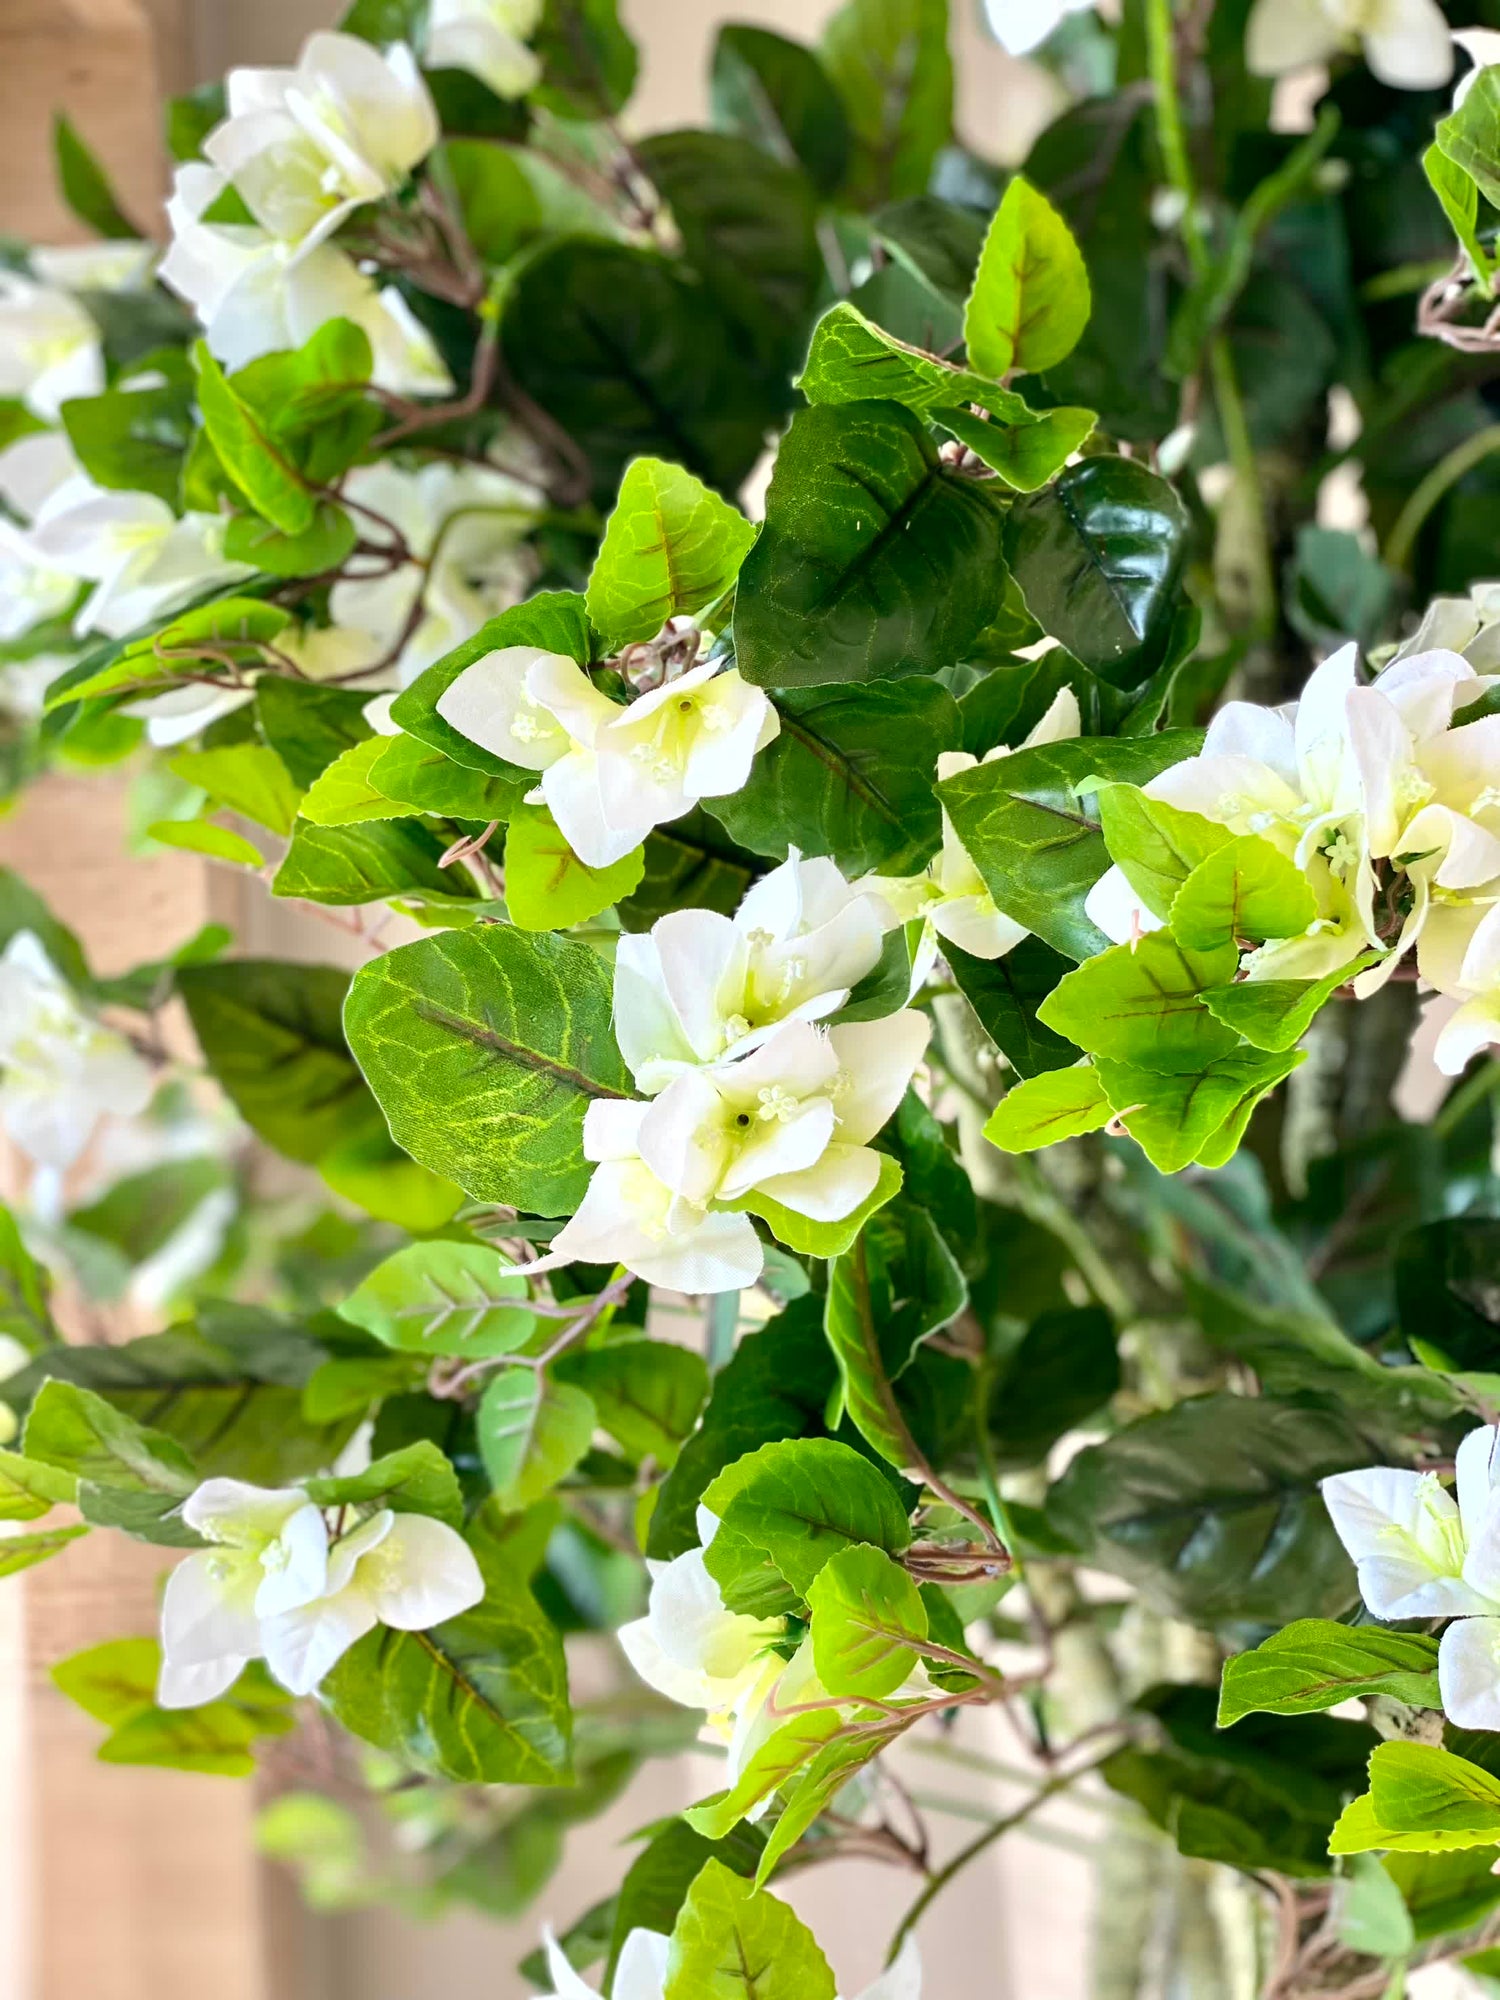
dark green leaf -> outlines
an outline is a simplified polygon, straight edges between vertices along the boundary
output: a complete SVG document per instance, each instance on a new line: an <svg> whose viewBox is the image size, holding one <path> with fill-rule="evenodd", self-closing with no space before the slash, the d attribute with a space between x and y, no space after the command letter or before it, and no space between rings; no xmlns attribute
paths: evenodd
<svg viewBox="0 0 1500 2000"><path fill-rule="evenodd" d="M762 27L731 23L720 29L714 48L711 78L711 105L715 125L742 135L785 166L800 163L823 194L832 194L845 177L851 138L844 109L823 65L812 50Z"/></svg>
<svg viewBox="0 0 1500 2000"><path fill-rule="evenodd" d="M846 0L824 29L822 57L846 111L854 142L847 191L863 207L925 192L935 157L951 138L953 115L953 70L948 48L948 0Z"/></svg>
<svg viewBox="0 0 1500 2000"><path fill-rule="evenodd" d="M1018 1075L1024 1078L1069 1067L1078 1061L1075 1046L1039 1021L1036 1009L1070 969L1072 963L1038 938L1028 937L997 960L981 960L948 943L943 950L954 979L984 1029Z"/></svg>
<svg viewBox="0 0 1500 2000"><path fill-rule="evenodd" d="M66 115L58 112L53 120L53 144L58 180L64 200L78 218L105 239L138 240L142 233L125 215L99 162Z"/></svg>

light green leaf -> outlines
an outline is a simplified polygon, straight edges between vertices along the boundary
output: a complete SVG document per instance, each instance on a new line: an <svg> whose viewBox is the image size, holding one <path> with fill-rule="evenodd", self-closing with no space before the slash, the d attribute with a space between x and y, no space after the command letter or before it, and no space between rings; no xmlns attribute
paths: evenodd
<svg viewBox="0 0 1500 2000"><path fill-rule="evenodd" d="M1096 1070L1088 1062L1064 1069L1055 1069L1025 1079L1008 1090L984 1126L984 1136L1004 1152L1027 1152L1103 1128L1114 1115Z"/></svg>
<svg viewBox="0 0 1500 2000"><path fill-rule="evenodd" d="M1245 980L1226 987L1207 989L1201 998L1212 1014L1259 1049L1282 1052L1294 1046L1308 1030L1314 1017L1335 992L1366 966L1377 961L1374 953L1362 953L1345 966L1316 981Z"/></svg>
<svg viewBox="0 0 1500 2000"><path fill-rule="evenodd" d="M1500 1842L1500 1833L1491 1827L1468 1830L1403 1830L1385 1826L1376 1813L1371 1795L1367 1793L1350 1800L1336 1824L1329 1839L1329 1853L1335 1857L1379 1850L1399 1854L1450 1854L1479 1848L1492 1849Z"/></svg>
<svg viewBox="0 0 1500 2000"><path fill-rule="evenodd" d="M1351 1628L1327 1620L1307 1619L1291 1624L1256 1647L1225 1662L1217 1721L1225 1728L1251 1712L1301 1714L1328 1709L1351 1697L1379 1694L1426 1709L1442 1706L1437 1684L1437 1641L1423 1634L1390 1632L1371 1626Z"/></svg>
<svg viewBox="0 0 1500 2000"><path fill-rule="evenodd" d="M414 735L406 734L379 739L382 748L369 767L369 780L378 790L403 803L407 811L478 821L505 820L517 809L525 791L533 785L535 774L502 767L482 771ZM471 746L475 755L485 754Z"/></svg>
<svg viewBox="0 0 1500 2000"><path fill-rule="evenodd" d="M1095 1060L1099 1078L1117 1118L1161 1173L1173 1173L1194 1162L1212 1167L1223 1166L1237 1149L1255 1106L1265 1094L1305 1060L1304 1050L1278 1055L1244 1049L1219 1057L1200 1072L1167 1072L1101 1057Z"/></svg>
<svg viewBox="0 0 1500 2000"><path fill-rule="evenodd" d="M1500 206L1500 69L1492 65L1478 68L1460 106L1437 123L1435 138L1439 152L1474 181L1479 192L1494 206Z"/></svg>
<svg viewBox="0 0 1500 2000"><path fill-rule="evenodd" d="M367 820L406 817L413 811L408 803L387 797L372 785L370 772L389 747L388 738L370 735L338 752L314 780L297 807L303 819L317 826L338 826Z"/></svg>
<svg viewBox="0 0 1500 2000"><path fill-rule="evenodd" d="M1133 945L1120 945L1084 962L1066 975L1038 1007L1038 1020L1093 1055L1165 1072L1196 1073L1236 1048L1238 1038L1204 1008L1198 997L1206 987L1226 984L1237 967L1237 952L1229 943L1204 951L1187 950L1167 931L1150 932Z"/></svg>
<svg viewBox="0 0 1500 2000"><path fill-rule="evenodd" d="M1046 371L1062 362L1078 342L1088 322L1092 304L1088 272L1068 225L1046 198L1019 174L1010 181L988 230L975 280L965 308L964 337L972 365L993 377Z"/></svg>
<svg viewBox="0 0 1500 2000"><path fill-rule="evenodd" d="M1108 852L1153 916L1165 921L1172 909L1174 896L1201 862L1233 838L1228 829L1196 813L1153 798L1136 785L1114 782L1099 785L1096 794L1101 825Z"/></svg>
<svg viewBox="0 0 1500 2000"><path fill-rule="evenodd" d="M11 1451L0 1450L0 1520L32 1520L41 1518L56 1504L74 1502L77 1492L77 1475Z"/></svg>
<svg viewBox="0 0 1500 2000"><path fill-rule="evenodd" d="M277 834L290 835L298 809L299 793L276 751L250 741L220 748L182 752L168 760L168 768L186 783L204 790L216 805L238 813Z"/></svg>
<svg viewBox="0 0 1500 2000"><path fill-rule="evenodd" d="M1257 941L1301 935L1318 916L1314 892L1294 863L1264 840L1245 835L1223 845L1199 863L1177 893L1171 907L1172 930L1185 947L1207 952L1227 941Z"/></svg>
<svg viewBox="0 0 1500 2000"><path fill-rule="evenodd" d="M199 1483L191 1458L171 1437L138 1423L94 1393L67 1381L45 1380L32 1403L23 1435L23 1454L79 1479L79 1508L92 1523L119 1527L144 1539L191 1545L198 1539L176 1519L182 1501Z"/></svg>
<svg viewBox="0 0 1500 2000"><path fill-rule="evenodd" d="M895 1694L916 1666L929 1629L926 1609L913 1579L881 1549L860 1545L841 1550L824 1565L808 1591L813 1652L818 1678L829 1694L881 1698Z"/></svg>
<svg viewBox="0 0 1500 2000"><path fill-rule="evenodd" d="M409 894L428 894L447 899L477 899L480 893L471 876L462 868L443 869L438 864L449 843L415 820L407 819L319 827L300 819L270 888L274 897L302 899L335 906L353 906Z"/></svg>
<svg viewBox="0 0 1500 2000"><path fill-rule="evenodd" d="M89 1532L89 1525L83 1524L0 1537L0 1578L9 1577L51 1558L73 1542Z"/></svg>
<svg viewBox="0 0 1500 2000"><path fill-rule="evenodd" d="M1348 1950L1383 1959L1405 1958L1415 1943L1415 1929L1399 1887L1380 1863L1371 1857L1355 1856L1336 1887L1330 1915L1338 1940Z"/></svg>
<svg viewBox="0 0 1500 2000"><path fill-rule="evenodd" d="M410 1244L381 1262L338 1307L339 1315L396 1350L423 1354L485 1358L513 1353L525 1345L538 1323L527 1307L527 1281L499 1251L482 1244L435 1240Z"/></svg>
<svg viewBox="0 0 1500 2000"><path fill-rule="evenodd" d="M228 523L224 540L224 554L228 561L243 562L269 574L290 577L315 576L338 570L355 548L359 533L349 512L328 499L319 499L311 523L299 533L289 533L253 516L236 516Z"/></svg>
<svg viewBox="0 0 1500 2000"><path fill-rule="evenodd" d="M452 1463L438 1446L426 1438L375 1459L363 1472L351 1475L314 1478L304 1482L308 1497L319 1507L370 1506L420 1514L441 1520L455 1528L462 1528L464 1513L463 1495Z"/></svg>
<svg viewBox="0 0 1500 2000"><path fill-rule="evenodd" d="M976 454L1012 489L1031 494L1048 483L1091 434L1098 422L1094 411L1065 406L1038 414L1031 423L1011 428L962 409L943 408L932 412L932 420Z"/></svg>
<svg viewBox="0 0 1500 2000"><path fill-rule="evenodd" d="M798 1596L805 1597L812 1582L831 1555L852 1544L865 1542L895 1555L907 1547L912 1537L909 1522L889 1479L851 1447L829 1439L802 1438L771 1442L735 1462L716 1477L703 1495L704 1504L719 1517L724 1530L763 1551ZM705 1555L710 1572L722 1581L718 1534Z"/></svg>
<svg viewBox="0 0 1500 2000"><path fill-rule="evenodd" d="M149 837L162 845L202 855L210 859L259 871L263 864L263 856L246 837L231 829L205 819L155 821L146 830Z"/></svg>
<svg viewBox="0 0 1500 2000"><path fill-rule="evenodd" d="M505 844L505 888L507 909L513 923L523 931L560 931L588 921L635 891L644 875L644 848L638 848L606 868L591 868L576 856L545 806L520 805L513 809Z"/></svg>
<svg viewBox="0 0 1500 2000"><path fill-rule="evenodd" d="M811 1933L785 1905L763 1891L757 1891L717 1860L709 1860L692 1885L673 1931L663 2000L835 2000L833 1976Z"/></svg>
<svg viewBox="0 0 1500 2000"><path fill-rule="evenodd" d="M476 1420L480 1454L497 1497L506 1511L519 1511L543 1497L575 1467L588 1449L598 1420L593 1400L584 1391L533 1368L508 1368L490 1381L481 1400Z"/></svg>
<svg viewBox="0 0 1500 2000"><path fill-rule="evenodd" d="M226 472L253 508L286 535L300 535L313 525L318 503L296 467L272 442L252 409L238 394L202 340L192 350L198 377L198 395L205 426Z"/></svg>
<svg viewBox="0 0 1500 2000"><path fill-rule="evenodd" d="M637 458L626 468L587 586L588 615L610 650L656 637L671 617L700 612L726 595L755 536L754 527L734 508L682 467L654 458Z"/></svg>
<svg viewBox="0 0 1500 2000"><path fill-rule="evenodd" d="M508 926L444 933L386 953L356 974L344 1014L350 1046L370 1082L399 1144L430 1169L455 1180L477 1199L510 1203L538 1214L570 1214L581 1202L591 1172L582 1155L582 1123L589 1101L630 1096L630 1080L612 1036L610 976L600 959L584 946L555 936L529 935Z"/></svg>
<svg viewBox="0 0 1500 2000"><path fill-rule="evenodd" d="M27 1250L14 1215L0 1203L0 1333L17 1340L30 1351L57 1339L48 1306L49 1281L45 1272Z"/></svg>
<svg viewBox="0 0 1500 2000"><path fill-rule="evenodd" d="M847 1726L846 1718L836 1710L824 1709L797 1715L778 1727L752 1754L734 1785L727 1791L688 1810L683 1816L687 1824L706 1839L717 1841L729 1834L756 1806L769 1799L798 1773L831 1739L840 1735Z"/></svg>
<svg viewBox="0 0 1500 2000"><path fill-rule="evenodd" d="M362 713L370 697L355 690L324 686L277 675L264 675L256 683L254 713L262 736L281 758L298 787L308 788L336 757L356 742L371 740L371 731Z"/></svg>
<svg viewBox="0 0 1500 2000"><path fill-rule="evenodd" d="M809 404L837 404L884 399L940 421L942 414L975 403L1007 427L1045 426L1054 412L1033 412L1019 394L987 376L970 371L897 339L845 299L832 306L817 323L798 385Z"/></svg>
<svg viewBox="0 0 1500 2000"><path fill-rule="evenodd" d="M1494 261L1485 251L1478 237L1478 188L1470 173L1452 159L1435 143L1423 154L1422 163L1427 178L1459 242L1481 280L1488 283L1494 271Z"/></svg>
<svg viewBox="0 0 1500 2000"><path fill-rule="evenodd" d="M859 1207L837 1222L819 1222L788 1208L759 1189L725 1207L736 1207L756 1215L766 1222L778 1241L799 1255L833 1259L847 1251L871 1216L899 1193L903 1178L899 1164L887 1154L881 1154L876 1187Z"/></svg>

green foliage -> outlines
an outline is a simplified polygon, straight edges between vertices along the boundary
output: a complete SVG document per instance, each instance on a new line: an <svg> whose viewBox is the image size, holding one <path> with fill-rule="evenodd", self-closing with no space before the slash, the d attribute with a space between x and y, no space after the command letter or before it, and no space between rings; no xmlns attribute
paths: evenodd
<svg viewBox="0 0 1500 2000"><path fill-rule="evenodd" d="M1382 1694L1417 1707L1439 1707L1436 1671L1437 1642L1421 1634L1388 1632L1372 1627L1351 1628L1324 1620L1308 1619L1291 1624L1252 1650L1225 1663L1218 1719L1224 1727L1251 1713L1305 1714L1333 1707L1355 1695Z"/></svg>
<svg viewBox="0 0 1500 2000"><path fill-rule="evenodd" d="M376 1266L338 1307L339 1315L394 1349L424 1354L480 1359L510 1354L524 1346L536 1329L536 1318L526 1310L527 1282L501 1253L482 1244L435 1240L406 1246Z"/></svg>
<svg viewBox="0 0 1500 2000"><path fill-rule="evenodd" d="M477 1416L478 1441L485 1469L501 1505L509 1511L524 1509L545 1495L578 1464L587 1450L597 1423L596 1407L588 1393L537 1368L516 1367L500 1372L486 1387Z"/></svg>
<svg viewBox="0 0 1500 2000"><path fill-rule="evenodd" d="M952 131L953 70L948 50L948 0L846 0L824 29L822 58L844 107L854 143L847 184L850 193L870 205L924 192L936 157Z"/></svg>
<svg viewBox="0 0 1500 2000"><path fill-rule="evenodd" d="M992 377L1044 372L1063 361L1077 343L1090 316L1091 298L1086 267L1068 226L1044 196L1019 174L1012 179L989 227L965 313L964 338L971 364Z"/></svg>
<svg viewBox="0 0 1500 2000"><path fill-rule="evenodd" d="M694 1881L674 1927L663 2000L834 2000L833 1976L812 1936L787 1907L764 1891L754 1890L718 1860L709 1860Z"/></svg>
<svg viewBox="0 0 1500 2000"><path fill-rule="evenodd" d="M641 848L605 868L595 869L582 862L565 841L547 808L523 805L512 810L505 842L506 903L512 923L524 931L561 931L586 922L632 894L641 884L646 866Z"/></svg>
<svg viewBox="0 0 1500 2000"><path fill-rule="evenodd" d="M680 467L647 457L633 462L626 470L588 582L587 615L610 651L654 637L672 617L701 611L725 596L754 537L754 529L737 512Z"/></svg>
<svg viewBox="0 0 1500 2000"><path fill-rule="evenodd" d="M767 29L735 23L720 28L712 58L711 101L715 125L741 135L787 166L799 162L822 194L833 194L845 177L851 138L845 111L822 63L814 52Z"/></svg>
<svg viewBox="0 0 1500 2000"><path fill-rule="evenodd" d="M68 117L60 113L54 117L52 132L57 177L63 198L76 217L103 238L135 240L141 233L123 212L100 163Z"/></svg>
<svg viewBox="0 0 1500 2000"><path fill-rule="evenodd" d="M808 1591L814 1658L820 1682L830 1694L878 1698L895 1694L917 1664L920 1644L927 1636L927 1612L917 1588L906 1572L879 1548L856 1544L831 1557L814 1579Z"/></svg>

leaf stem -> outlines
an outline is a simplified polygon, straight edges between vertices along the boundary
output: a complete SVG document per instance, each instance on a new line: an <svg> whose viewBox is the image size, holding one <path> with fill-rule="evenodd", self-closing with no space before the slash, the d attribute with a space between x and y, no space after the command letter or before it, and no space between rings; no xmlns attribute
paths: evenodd
<svg viewBox="0 0 1500 2000"><path fill-rule="evenodd" d="M1382 556L1388 567L1401 573L1408 572L1414 547L1424 523L1449 490L1487 457L1500 449L1500 423L1476 432L1449 451L1427 473L1407 499L1387 539Z"/></svg>

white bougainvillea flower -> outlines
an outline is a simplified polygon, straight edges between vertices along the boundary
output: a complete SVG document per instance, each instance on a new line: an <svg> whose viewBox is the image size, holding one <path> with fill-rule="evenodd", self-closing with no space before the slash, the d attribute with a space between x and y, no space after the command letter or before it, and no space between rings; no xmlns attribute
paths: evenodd
<svg viewBox="0 0 1500 2000"><path fill-rule="evenodd" d="M525 95L541 79L541 61L526 42L540 24L544 0L431 0L425 52L429 68L454 67L475 75L500 98L511 99Z"/></svg>
<svg viewBox="0 0 1500 2000"><path fill-rule="evenodd" d="M145 722L147 739L154 748L169 749L198 737L205 728L255 699L253 687L217 686L193 683L120 705L122 712Z"/></svg>
<svg viewBox="0 0 1500 2000"><path fill-rule="evenodd" d="M516 645L491 653L458 676L438 700L438 713L468 738L520 767L542 773L538 792L574 852L590 867L607 867L632 851L654 826L679 818L701 799L729 795L744 786L754 757L779 731L779 717L763 691L746 683L737 671L710 659L625 706L608 700L571 658Z"/></svg>
<svg viewBox="0 0 1500 2000"><path fill-rule="evenodd" d="M1246 58L1252 73L1272 77L1324 61L1359 46L1373 74L1394 88L1424 90L1441 87L1452 75L1453 57L1448 23L1435 0L1257 0L1247 25Z"/></svg>
<svg viewBox="0 0 1500 2000"><path fill-rule="evenodd" d="M379 658L399 648L393 667L402 686L526 595L535 568L525 540L544 502L535 486L493 467L436 461L411 472L389 463L355 469L342 489L350 502L398 528L415 560L368 579L340 579L330 594L330 614L337 626L364 634ZM361 513L373 540L380 539L380 524Z"/></svg>
<svg viewBox="0 0 1500 2000"><path fill-rule="evenodd" d="M0 954L0 1126L23 1152L43 1167L64 1171L81 1155L102 1115L134 1116L145 1108L153 1091L150 1069L122 1036L101 1024L81 1006L33 931L17 931Z"/></svg>
<svg viewBox="0 0 1500 2000"><path fill-rule="evenodd" d="M1469 1432L1456 1453L1454 1493L1450 1494L1433 1475L1393 1468L1375 1468L1336 1475L1322 1482L1322 1494L1339 1537L1355 1562L1361 1596L1375 1618L1451 1618L1439 1646L1439 1682L1444 1712L1458 1725L1469 1728L1500 1729L1500 1432L1492 1424Z"/></svg>
<svg viewBox="0 0 1500 2000"><path fill-rule="evenodd" d="M1500 32L1492 29L1471 28L1452 32L1452 42L1468 55L1473 66L1461 76L1455 90L1453 104L1456 110L1463 102L1482 69L1500 64Z"/></svg>
<svg viewBox="0 0 1500 2000"><path fill-rule="evenodd" d="M228 115L203 141L205 158L231 180L258 224L272 236L305 249L314 248L339 228L356 208L394 192L436 143L441 132L435 108L409 48L399 43L383 53L358 36L323 31L309 37L294 69L233 69L226 79Z"/></svg>
<svg viewBox="0 0 1500 2000"><path fill-rule="evenodd" d="M310 1694L348 1648L379 1623L401 1630L425 1630L470 1609L484 1597L484 1581L471 1548L452 1527L424 1515L381 1510L329 1547L325 1587L314 1596L302 1598L262 1621L261 1634L267 1667L293 1694Z"/></svg>
<svg viewBox="0 0 1500 2000"><path fill-rule="evenodd" d="M1423 953L1421 969L1441 990L1461 1003L1443 1024L1433 1048L1433 1062L1446 1075L1459 1075L1474 1055L1500 1040L1500 901L1485 905L1471 934L1457 970L1444 977L1436 952Z"/></svg>
<svg viewBox="0 0 1500 2000"><path fill-rule="evenodd" d="M95 631L117 639L177 608L214 586L240 580L254 573L250 566L224 558L225 518L192 512L178 518L158 495L137 491L105 491L80 478L64 485L41 507L28 542L37 560L95 585L74 624L80 637Z"/></svg>
<svg viewBox="0 0 1500 2000"><path fill-rule="evenodd" d="M325 242L310 248L284 242L256 225L204 222L203 216L226 190L225 175L201 161L179 166L167 210L173 238L160 267L161 280L192 306L202 324L210 351L231 371L269 353L299 347L331 319L346 318L359 325L371 341L374 385L400 395L445 395L454 386L432 340L394 288L379 289L344 252Z"/></svg>
<svg viewBox="0 0 1500 2000"><path fill-rule="evenodd" d="M712 1726L727 1742L740 1704L764 1678L768 1659L778 1672L784 1661L773 1649L787 1638L786 1618L757 1619L730 1611L706 1565L705 1552L718 1526L717 1518L701 1506L698 1511L700 1545L667 1562L647 1562L651 1578L647 1615L621 1628L618 1637L629 1661L643 1680L671 1700L707 1712Z"/></svg>
<svg viewBox="0 0 1500 2000"><path fill-rule="evenodd" d="M111 293L143 290L151 278L159 251L156 243L126 239L113 239L90 243L54 247L36 246L29 251L29 262L35 275L45 284L71 292L101 291Z"/></svg>
<svg viewBox="0 0 1500 2000"><path fill-rule="evenodd" d="M162 1602L161 1635L163 1656L157 1699L164 1708L194 1706L226 1691L250 1659L262 1657L262 1621L313 1600L327 1588L328 1538L323 1515L300 1488L265 1489L224 1477L206 1481L183 1503L183 1521L214 1546L186 1556L169 1576Z"/></svg>
<svg viewBox="0 0 1500 2000"><path fill-rule="evenodd" d="M794 848L786 861L752 886L733 918L703 909L671 912L645 933L621 936L615 958L614 1019L618 1043L641 1091L653 1096L685 1068L734 1058L747 1052L784 1020L822 1020L845 1005L851 989L877 965L892 914L880 898L848 883L832 860L822 857L804 860Z"/></svg>
<svg viewBox="0 0 1500 2000"><path fill-rule="evenodd" d="M1500 673L1500 581L1482 581L1472 585L1467 597L1437 597L1429 604L1414 634L1400 645L1393 656L1393 664L1414 655L1445 650L1461 654L1480 676Z"/></svg>
<svg viewBox="0 0 1500 2000"><path fill-rule="evenodd" d="M65 431L51 430L29 433L0 450L0 494L9 509L26 521L31 523L56 492L83 475Z"/></svg>
<svg viewBox="0 0 1500 2000"><path fill-rule="evenodd" d="M51 566L17 525L0 517L0 641L16 640L41 622L58 617L70 607L78 593L78 579L67 570Z"/></svg>
<svg viewBox="0 0 1500 2000"><path fill-rule="evenodd" d="M664 2000L670 1941L665 1935L638 1927L629 1933L619 1955L611 1988L612 2000ZM588 1985L572 1967L548 1926L542 1932L552 1993L543 2000L601 2000L597 1989Z"/></svg>
<svg viewBox="0 0 1500 2000"><path fill-rule="evenodd" d="M1008 53L1014 56L1026 56L1045 41L1068 15L1093 8L1094 0L985 0L985 11L991 30Z"/></svg>
<svg viewBox="0 0 1500 2000"><path fill-rule="evenodd" d="M998 909L978 868L958 838L945 808L942 813L942 848L924 873L910 878L869 877L862 886L879 893L900 921L922 920L926 927L914 958L912 991L922 984L935 961L939 939L982 959L997 960L1029 935L1027 928ZM1025 749L1078 737L1081 719L1076 696L1070 688L1060 690L1040 720L1017 745L998 745L981 759L967 752L941 753L936 774L940 782L982 763L988 765Z"/></svg>
<svg viewBox="0 0 1500 2000"><path fill-rule="evenodd" d="M65 291L12 271L0 271L0 396L20 399L36 416L55 422L65 401L99 395L105 387L104 357L99 328L85 308Z"/></svg>

